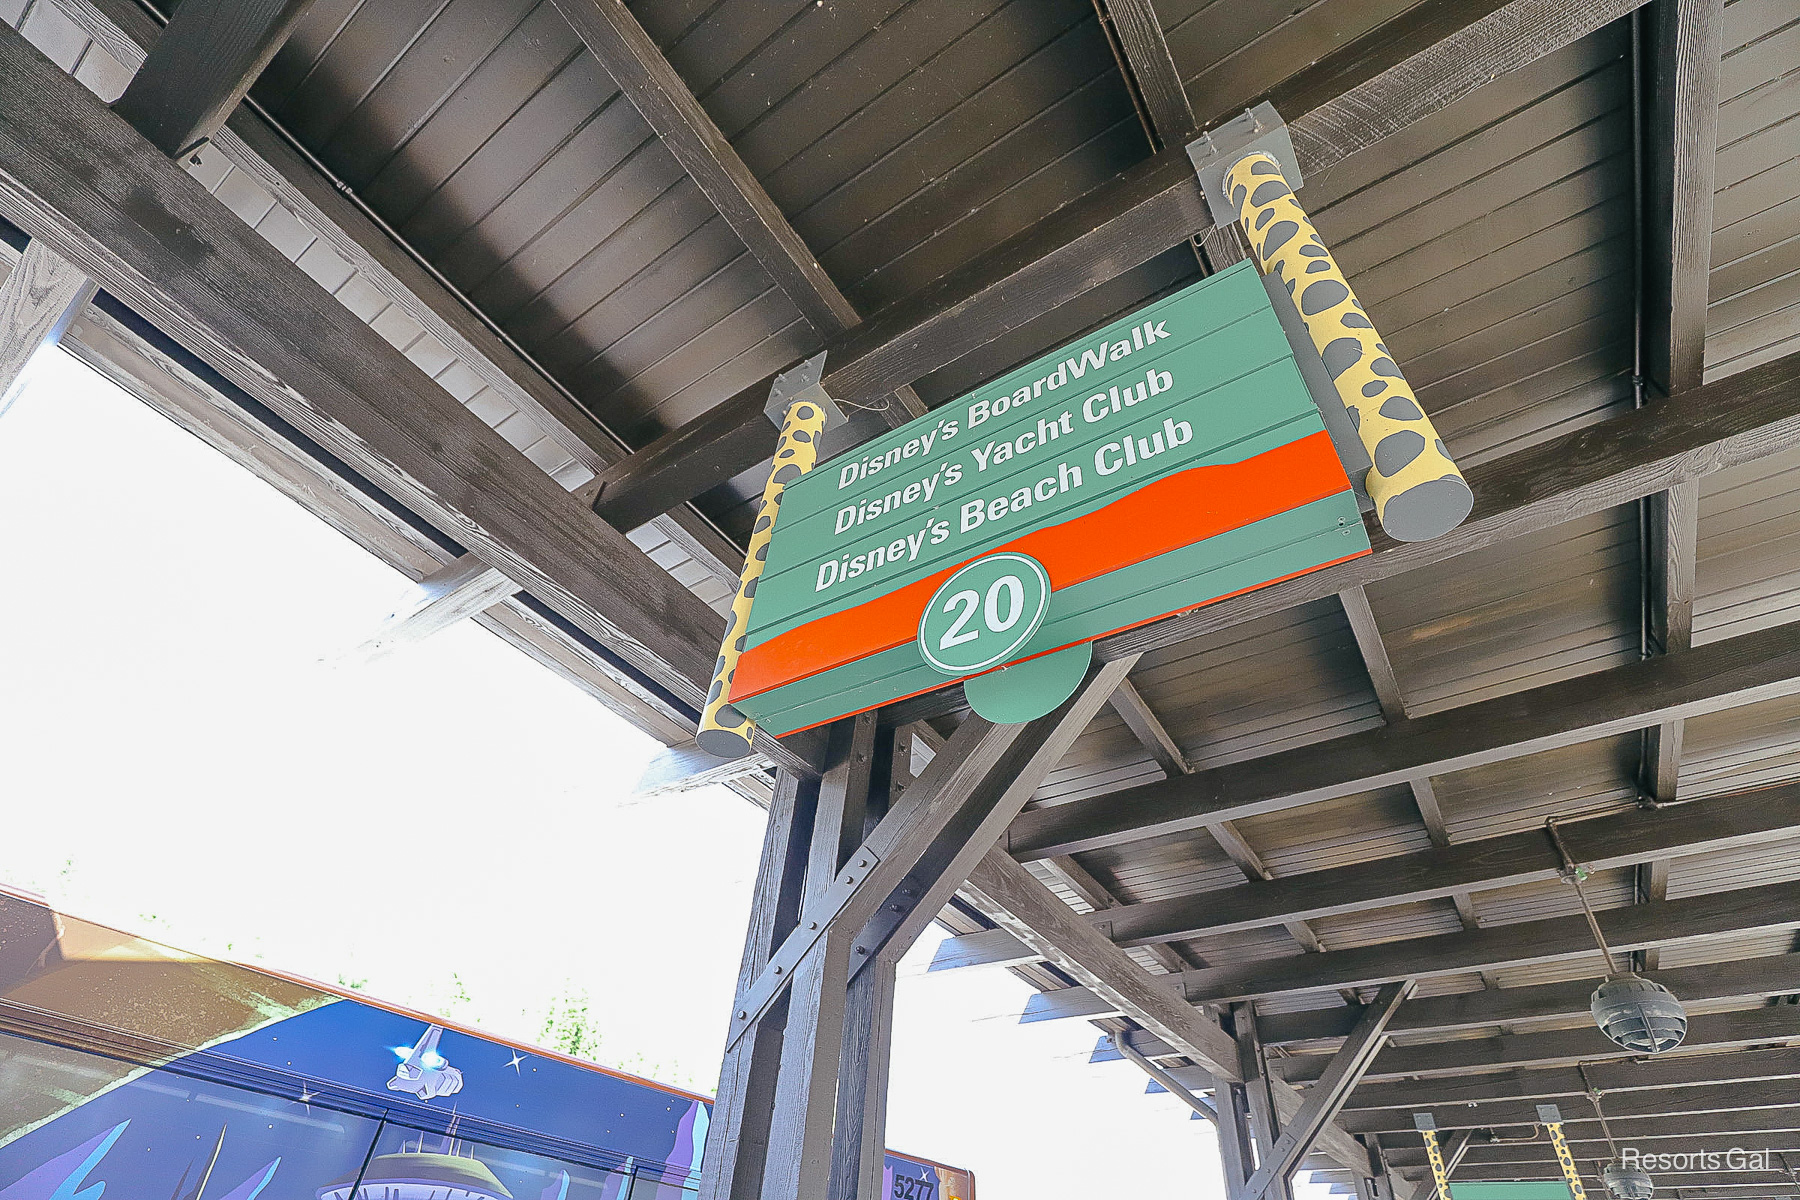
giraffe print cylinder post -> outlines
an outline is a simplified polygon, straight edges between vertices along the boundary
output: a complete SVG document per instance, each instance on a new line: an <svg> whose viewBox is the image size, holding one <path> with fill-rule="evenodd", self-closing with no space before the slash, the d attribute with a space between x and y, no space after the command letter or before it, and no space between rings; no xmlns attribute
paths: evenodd
<svg viewBox="0 0 1800 1200"><path fill-rule="evenodd" d="M1439 536L1460 524L1472 509L1473 495L1386 346L1382 342L1338 265L1298 203L1273 156L1257 151L1236 162L1225 174L1225 187L1262 271L1282 280L1373 462L1364 484L1384 530L1398 541L1421 541Z"/></svg>
<svg viewBox="0 0 1800 1200"><path fill-rule="evenodd" d="M1423 1139L1428 1159L1433 1175L1437 1200L1451 1200L1448 1182L1448 1174L1440 1147L1437 1142L1436 1133L1434 1129L1421 1129L1420 1132Z"/></svg>
<svg viewBox="0 0 1800 1200"><path fill-rule="evenodd" d="M1558 1122L1546 1122L1545 1127L1554 1152L1574 1200L1586 1200L1585 1190L1565 1138L1562 1124Z"/></svg>
<svg viewBox="0 0 1800 1200"><path fill-rule="evenodd" d="M810 399L798 399L787 406L771 470L748 545L746 558L695 739L703 751L722 758L738 758L749 752L756 723L730 703L731 686L740 654L744 649L755 592L766 563L772 533L786 485L812 469L818 458L818 439L827 422L828 413L822 405Z"/></svg>

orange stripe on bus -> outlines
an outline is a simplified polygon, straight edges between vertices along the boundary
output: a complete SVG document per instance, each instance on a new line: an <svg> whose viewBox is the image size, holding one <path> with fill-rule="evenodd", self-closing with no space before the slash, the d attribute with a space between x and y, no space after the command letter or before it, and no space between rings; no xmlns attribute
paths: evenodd
<svg viewBox="0 0 1800 1200"><path fill-rule="evenodd" d="M1093 512L1034 531L857 606L826 615L743 652L732 687L735 698L746 698L913 641L925 606L942 582L967 562L994 552L1013 551L1030 555L1045 566L1054 592L1344 491L1349 486L1328 434L1322 431L1236 463L1196 467L1158 480Z"/></svg>

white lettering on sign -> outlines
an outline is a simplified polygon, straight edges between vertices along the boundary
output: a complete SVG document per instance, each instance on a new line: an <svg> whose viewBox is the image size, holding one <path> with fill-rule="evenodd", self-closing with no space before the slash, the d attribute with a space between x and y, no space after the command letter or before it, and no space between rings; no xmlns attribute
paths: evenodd
<svg viewBox="0 0 1800 1200"><path fill-rule="evenodd" d="M1133 328L1131 340L1110 343L1103 339L1090 348L1082 350L1078 356L1064 360L1043 378L996 397L974 400L969 407L966 420L971 428L1040 397L1046 392L1060 390L1072 379L1078 380L1090 370L1099 370L1108 363L1120 360L1170 337L1165 321L1145 321Z"/></svg>

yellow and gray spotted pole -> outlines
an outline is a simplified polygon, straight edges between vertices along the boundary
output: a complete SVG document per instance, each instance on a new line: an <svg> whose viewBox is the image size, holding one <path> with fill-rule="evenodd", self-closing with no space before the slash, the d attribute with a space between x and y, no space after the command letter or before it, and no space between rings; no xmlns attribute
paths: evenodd
<svg viewBox="0 0 1800 1200"><path fill-rule="evenodd" d="M1432 1114L1423 1112L1413 1114L1414 1126L1421 1134L1434 1180L1436 1200L1451 1200L1447 1168L1437 1140L1435 1120Z"/></svg>
<svg viewBox="0 0 1800 1200"><path fill-rule="evenodd" d="M1446 1166L1433 1129L1420 1129L1434 1181L1437 1200L1451 1200Z"/></svg>
<svg viewBox="0 0 1800 1200"><path fill-rule="evenodd" d="M1572 1194L1574 1200L1586 1200L1586 1194L1564 1135L1562 1123L1558 1121L1546 1121L1545 1126L1549 1139L1565 1180Z"/></svg>
<svg viewBox="0 0 1800 1200"><path fill-rule="evenodd" d="M765 566L772 533L786 486L813 468L818 458L818 440L832 414L830 403L816 383L823 356L809 362L813 383L787 400L771 471L764 489L725 633L696 735L697 744L705 752L723 758L737 758L749 753L756 723L730 703L732 683L740 654L744 651L755 592Z"/></svg>
<svg viewBox="0 0 1800 1200"><path fill-rule="evenodd" d="M1223 184L1262 271L1283 282L1372 460L1365 486L1384 530L1398 541L1418 541L1436 537L1459 525L1472 509L1473 494L1337 264L1297 201L1274 156L1257 150L1234 163L1225 172Z"/></svg>

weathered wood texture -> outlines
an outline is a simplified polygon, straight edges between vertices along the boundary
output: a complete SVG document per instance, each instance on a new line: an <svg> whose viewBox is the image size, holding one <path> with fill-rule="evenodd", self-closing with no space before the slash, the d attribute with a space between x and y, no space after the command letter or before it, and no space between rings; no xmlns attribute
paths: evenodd
<svg viewBox="0 0 1800 1200"><path fill-rule="evenodd" d="M1390 1028L1396 1034L1450 1033L1546 1018L1581 1019L1588 1017L1591 994L1598 982L1599 959L1591 959L1596 978L1413 999L1395 1019ZM1800 954L1786 954L1659 971L1646 975L1691 1002L1746 1000L1800 991ZM1354 1010L1337 1009L1263 1015L1258 1023L1266 1042L1284 1044L1344 1036L1354 1019Z"/></svg>
<svg viewBox="0 0 1800 1200"><path fill-rule="evenodd" d="M520 589L502 573L484 564L473 555L465 555L414 585L372 636L353 653L364 662L373 662L407 646L414 645L438 632L504 601Z"/></svg>
<svg viewBox="0 0 1800 1200"><path fill-rule="evenodd" d="M1667 394L1697 386L1702 381L1712 237L1719 84L1724 0L1655 0L1645 11L1644 297L1644 369L1650 383Z"/></svg>
<svg viewBox="0 0 1800 1200"><path fill-rule="evenodd" d="M813 253L622 0L554 0L560 12L778 286L822 336L836 335L860 323L860 314L815 259ZM922 403L905 380L890 406L881 410L892 428L925 411ZM765 436L765 450L772 451L773 436Z"/></svg>
<svg viewBox="0 0 1800 1200"><path fill-rule="evenodd" d="M633 790L634 797L649 798L676 794L715 784L723 784L742 777L761 774L768 764L760 755L752 754L736 760L722 760L701 750L691 742L666 747L651 759Z"/></svg>
<svg viewBox="0 0 1800 1200"><path fill-rule="evenodd" d="M829 345L825 388L834 396L861 400L912 382L1213 225L1185 149L1174 145L914 295L895 303ZM1641 0L1608 0L1572 6L1549 0L1514 0L1473 26L1457 31L1290 123L1303 172L1323 168L1467 94L1494 77L1568 44L1634 8ZM770 446L762 410L771 376L653 443L607 473L597 512L628 529L754 466L765 458Z"/></svg>
<svg viewBox="0 0 1800 1200"><path fill-rule="evenodd" d="M1198 132L1194 110L1189 101L1152 0L1103 0L1102 8L1111 25L1154 132L1157 148L1184 146Z"/></svg>
<svg viewBox="0 0 1800 1200"><path fill-rule="evenodd" d="M1411 991L1411 983L1387 984L1365 1008L1342 1046L1330 1059L1314 1086L1307 1092L1300 1108L1285 1123L1285 1127L1244 1189L1250 1200L1266 1194L1277 1179L1285 1180L1311 1148L1320 1131L1334 1119L1349 1094L1373 1062L1377 1061L1392 1017Z"/></svg>
<svg viewBox="0 0 1800 1200"><path fill-rule="evenodd" d="M54 345L93 295L94 287L85 275L44 242L34 238L0 287L0 415L10 408L25 380L25 371L33 356L44 346Z"/></svg>
<svg viewBox="0 0 1800 1200"><path fill-rule="evenodd" d="M851 932L846 928L827 929L794 968L785 1006L765 1019L783 1021L780 1065L775 1087L761 1191L742 1196L807 1197L824 1196L831 1178L833 1138L851 956ZM800 918L821 906L834 881L860 843L868 802L877 730L873 712L833 723L828 768L820 779L814 808Z"/></svg>
<svg viewBox="0 0 1800 1200"><path fill-rule="evenodd" d="M781 1058L782 1032L773 1023L755 1028L726 1049L704 1153L698 1200L727 1200L758 1195L768 1143L770 1119ZM741 996L763 970L776 947L797 922L804 885L810 829L810 809L816 797L816 783L802 781L789 771L778 775L760 861L736 991Z"/></svg>
<svg viewBox="0 0 1800 1200"><path fill-rule="evenodd" d="M1544 919L1243 965L1211 968L1186 973L1180 978L1189 1001L1210 1003L1348 987L1362 987L1399 980L1591 956L1597 965L1600 959L1584 916ZM1597 919L1615 953L1727 933L1790 929L1800 925L1800 884L1780 883L1602 911Z"/></svg>
<svg viewBox="0 0 1800 1200"><path fill-rule="evenodd" d="M210 139L232 114L313 0L183 0L144 63L113 107L164 153L175 157L189 152Z"/></svg>
<svg viewBox="0 0 1800 1200"><path fill-rule="evenodd" d="M1186 831L1404 783L1417 776L1447 773L1800 692L1800 626L1777 627L1551 684L1261 758L1023 813L1009 832L1007 849L1024 859L1071 853Z"/></svg>

